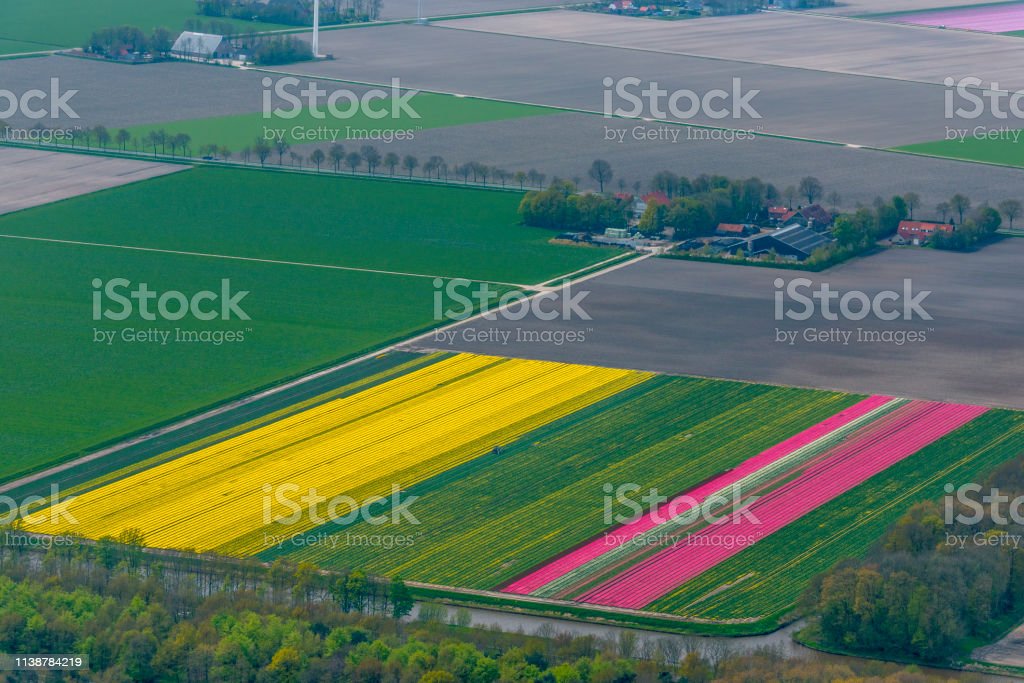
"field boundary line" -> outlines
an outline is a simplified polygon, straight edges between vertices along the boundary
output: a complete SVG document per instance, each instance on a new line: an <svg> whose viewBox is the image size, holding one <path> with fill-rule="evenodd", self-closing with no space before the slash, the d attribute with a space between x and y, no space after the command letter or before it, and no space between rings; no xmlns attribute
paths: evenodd
<svg viewBox="0 0 1024 683"><path fill-rule="evenodd" d="M327 264L320 264L273 259L166 249L161 248L111 244L74 240L5 234L0 234L0 238L94 247L200 257L302 267L355 272L424 279L433 279L450 280L461 279L480 283L514 287L520 289L534 289L529 285L456 276L435 275Z"/></svg>

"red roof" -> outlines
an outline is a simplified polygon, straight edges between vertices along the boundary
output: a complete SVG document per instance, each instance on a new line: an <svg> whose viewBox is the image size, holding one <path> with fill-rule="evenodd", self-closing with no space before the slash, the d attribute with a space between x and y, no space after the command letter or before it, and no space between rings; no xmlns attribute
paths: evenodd
<svg viewBox="0 0 1024 683"><path fill-rule="evenodd" d="M619 192L614 195L616 199L624 200L629 201L633 199L633 194L624 192Z"/></svg>
<svg viewBox="0 0 1024 683"><path fill-rule="evenodd" d="M645 203L649 204L653 203L668 206L671 202L668 196L664 192L656 191L643 195L642 199Z"/></svg>
<svg viewBox="0 0 1024 683"><path fill-rule="evenodd" d="M768 210L769 216L773 218L777 218L782 216L791 211L788 207L783 207L779 206L777 207L769 207Z"/></svg>
<svg viewBox="0 0 1024 683"><path fill-rule="evenodd" d="M743 234L748 226L741 224L736 224L720 223L717 227L717 232Z"/></svg>
<svg viewBox="0 0 1024 683"><path fill-rule="evenodd" d="M898 234L905 239L927 239L939 231L950 233L955 231L954 225L943 223L924 221L903 220L899 223L898 230Z"/></svg>

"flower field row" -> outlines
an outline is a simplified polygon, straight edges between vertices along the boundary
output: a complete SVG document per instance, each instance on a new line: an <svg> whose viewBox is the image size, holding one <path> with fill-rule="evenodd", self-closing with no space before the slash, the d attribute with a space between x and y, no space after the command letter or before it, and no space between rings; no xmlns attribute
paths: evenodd
<svg viewBox="0 0 1024 683"><path fill-rule="evenodd" d="M678 543L660 551L577 597L582 602L630 608L642 608L694 577L742 551L748 543L738 542L743 539L759 539L775 533L794 521L982 414L985 408L918 401L905 404L863 427L793 478L763 495L746 507L746 514L734 513L722 522L706 526Z"/></svg>
<svg viewBox="0 0 1024 683"><path fill-rule="evenodd" d="M653 611L674 613L699 618L765 620L788 610L814 576L830 568L839 559L856 555L879 538L887 528L916 503L941 499L946 483L981 481L996 467L1024 449L1024 412L990 410L965 426L945 436L787 526L784 530L772 535L691 580L649 606Z"/></svg>
<svg viewBox="0 0 1024 683"><path fill-rule="evenodd" d="M505 587L504 592L520 594L553 595L589 574L585 569L599 569L597 559L613 561L621 554L615 551L672 523L660 523L672 512L678 517L703 504L713 495L725 496L732 487L749 488L752 478L766 473L779 466L783 466L841 428L857 424L888 404L890 399L874 395L777 444L693 489L687 491L685 495L667 502L636 520L616 528L613 532L597 538L545 565Z"/></svg>
<svg viewBox="0 0 1024 683"><path fill-rule="evenodd" d="M489 454L408 489L417 496L416 517L421 521L413 544L384 551L346 543L347 534L358 537L379 532L363 521L337 531L333 542L280 550L294 560L308 560L327 567L359 566L371 571L435 584L491 589L600 534L604 530L603 503L605 485L632 482L669 493L694 486L857 402L860 397L831 392L692 378L659 376L528 434L494 454ZM270 561L280 554L267 552L260 557Z"/></svg>
<svg viewBox="0 0 1024 683"><path fill-rule="evenodd" d="M361 502L390 492L393 485L408 487L482 455L538 427L650 378L644 373L546 362L457 355L349 396L333 400L84 493L67 507L75 520L52 524L47 514L38 516L28 530L46 533L76 533L92 538L118 534L127 528L140 529L150 546L247 555L264 550L265 534L292 536L314 525L315 516L304 514L300 520L268 525L267 520L289 515L294 510L268 492L286 484L296 492L295 499L311 491L328 498L344 495ZM316 510L321 516L327 513L324 503Z"/></svg>

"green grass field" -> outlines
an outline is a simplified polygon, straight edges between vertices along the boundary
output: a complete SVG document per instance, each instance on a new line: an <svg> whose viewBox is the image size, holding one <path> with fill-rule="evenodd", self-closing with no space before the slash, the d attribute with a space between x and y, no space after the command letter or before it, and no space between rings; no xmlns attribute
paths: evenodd
<svg viewBox="0 0 1024 683"><path fill-rule="evenodd" d="M896 150L951 158L1001 164L1024 168L1024 131L1014 131L1021 134L1017 141L1011 138L1003 139L980 139L969 136L965 141L953 140L945 140L902 146Z"/></svg>
<svg viewBox="0 0 1024 683"><path fill-rule="evenodd" d="M377 136L386 131L416 134L420 130L502 120L548 115L558 111L543 107L419 92L408 101L418 118L400 110L400 116L375 119L360 113L344 119L334 119L326 109L322 112L326 118L315 118L307 109L291 120L278 117L264 118L261 112L155 124L130 128L129 132L141 142L150 132L163 130L170 135L184 133L190 136L192 150L212 144L232 150L236 159L243 147L252 146L258 138L274 140L274 132L281 131L290 144L317 144L323 148L336 141L343 142L352 138L359 139L368 135ZM373 105L382 108L390 106L387 100ZM141 150L150 149L141 144ZM276 155L272 155L271 161L276 161Z"/></svg>
<svg viewBox="0 0 1024 683"><path fill-rule="evenodd" d="M4 376L0 396L5 428L0 435L0 480L67 458L81 450L329 362L373 348L434 324L433 279L82 245L3 239L0 254L0 313L4 320ZM517 194L369 180L224 169L197 169L0 217L0 233L324 264L533 283L612 257L612 251L548 245L549 233L516 225ZM93 321L93 279L146 282L153 290L216 291L227 277L235 290L251 291L242 303L252 321L156 323L134 316L123 322ZM243 331L245 342L216 345L205 343L94 343L96 327L108 330L190 329Z"/></svg>
<svg viewBox="0 0 1024 683"><path fill-rule="evenodd" d="M614 250L549 244L552 232L520 225L517 212L520 193L418 183L404 183L330 174L314 175L203 167L64 201L0 218L0 233L309 263L397 271L427 275L532 284L597 263L616 254Z"/></svg>
<svg viewBox="0 0 1024 683"><path fill-rule="evenodd" d="M183 29L187 19L208 19L197 14L195 0L28 0L24 2L6 1L0 4L0 55L26 51L25 44L31 45L32 51L82 46L94 30L108 27L126 25L137 26L147 33L155 28L163 27L175 32ZM241 30L255 31L288 28L275 24L230 20Z"/></svg>

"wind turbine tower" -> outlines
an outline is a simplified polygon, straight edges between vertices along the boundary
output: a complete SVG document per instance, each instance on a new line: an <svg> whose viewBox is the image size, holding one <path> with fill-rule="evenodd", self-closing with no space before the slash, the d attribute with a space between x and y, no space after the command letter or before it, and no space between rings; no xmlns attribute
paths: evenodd
<svg viewBox="0 0 1024 683"><path fill-rule="evenodd" d="M312 48L314 59L320 57L319 48L319 8L320 0L313 0L313 29Z"/></svg>

